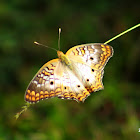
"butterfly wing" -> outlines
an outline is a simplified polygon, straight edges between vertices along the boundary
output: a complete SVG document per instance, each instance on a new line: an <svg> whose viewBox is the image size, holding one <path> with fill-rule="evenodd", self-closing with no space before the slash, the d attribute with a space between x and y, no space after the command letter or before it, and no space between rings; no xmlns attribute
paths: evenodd
<svg viewBox="0 0 140 140"><path fill-rule="evenodd" d="M80 45L73 47L66 52L66 54L69 58L70 59L75 59L75 61L82 63L83 63L90 66L90 67L94 67L93 68L98 70L104 68L109 59L109 58L113 56L113 49L110 45L106 45L101 43L94 43L92 44L86 44Z"/></svg>
<svg viewBox="0 0 140 140"><path fill-rule="evenodd" d="M88 91L90 92L97 91L103 89L103 85L102 81L104 70L104 68L109 59L109 58L113 56L113 49L111 46L100 43L95 43L93 44L85 44L76 46L67 51L67 53L66 54L71 61L74 73L83 84Z"/></svg>
<svg viewBox="0 0 140 140"><path fill-rule="evenodd" d="M47 63L42 67L31 81L26 91L25 96L25 101L32 103L35 103L41 100L48 98L57 96L58 97L62 99L73 99L77 101L84 101L85 98L90 95L81 82L73 73L69 68L58 59L53 59L55 60L52 60Z"/></svg>
<svg viewBox="0 0 140 140"><path fill-rule="evenodd" d="M52 60L48 62L43 66L42 67L37 73L31 81L28 86L25 93L25 101L32 103L35 103L42 99L52 97L54 96L54 75L53 77L54 70L56 67L59 61L59 59L55 59L53 60Z"/></svg>
<svg viewBox="0 0 140 140"><path fill-rule="evenodd" d="M46 98L54 97L56 96L63 99L73 99L77 101L84 101L90 94L90 92L99 90L103 88L102 80L103 74L103 69L105 65L109 59L113 54L113 50L111 46L102 44L84 44L86 45L81 45L71 48L66 54L71 62L72 69L71 69L59 59L55 59L48 62L42 67L32 80L29 85L26 91L25 95L25 99L26 101L31 103L35 103Z"/></svg>

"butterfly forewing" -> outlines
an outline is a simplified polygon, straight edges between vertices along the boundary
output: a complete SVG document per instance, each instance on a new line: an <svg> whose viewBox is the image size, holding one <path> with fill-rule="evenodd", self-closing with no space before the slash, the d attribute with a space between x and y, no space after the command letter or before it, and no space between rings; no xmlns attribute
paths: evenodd
<svg viewBox="0 0 140 140"><path fill-rule="evenodd" d="M42 67L34 77L31 81L26 91L25 96L25 100L28 102L33 103L37 102L42 99L47 98L54 96L54 89L55 91L54 84L54 70L56 67L59 61L59 59L55 59L53 60L52 60L47 63L43 66Z"/></svg>
<svg viewBox="0 0 140 140"><path fill-rule="evenodd" d="M98 70L104 68L105 65L109 59L109 58L113 56L113 49L110 45L106 45L101 43L96 43L92 44L85 44L76 46L68 50L66 54L71 60L71 58L75 58L75 62L76 61L80 63L83 63L90 66L90 67L94 67L93 68Z"/></svg>

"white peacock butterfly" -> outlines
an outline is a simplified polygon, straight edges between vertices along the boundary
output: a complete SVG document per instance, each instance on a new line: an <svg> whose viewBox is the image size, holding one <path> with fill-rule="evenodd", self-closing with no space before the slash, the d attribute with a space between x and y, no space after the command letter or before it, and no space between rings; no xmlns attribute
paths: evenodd
<svg viewBox="0 0 140 140"><path fill-rule="evenodd" d="M66 52L66 54L60 51L57 51L58 59L54 59L48 62L43 66L42 67L31 81L26 91L25 96L25 101L27 102L25 106L23 106L23 110L15 115L16 119L30 106L30 103L35 103L40 101L41 100L52 97L58 97L62 99L73 99L77 101L81 101L84 102L84 101L90 94L90 93L103 89L103 85L102 81L104 70L104 68L109 59L113 56L113 48L109 45L106 44L130 31L140 26L140 24L138 24L123 32L109 40L104 43L98 43L84 44L73 47ZM60 49L60 28L59 30L59 41L58 45ZM42 44L35 42L38 45L42 45Z"/></svg>

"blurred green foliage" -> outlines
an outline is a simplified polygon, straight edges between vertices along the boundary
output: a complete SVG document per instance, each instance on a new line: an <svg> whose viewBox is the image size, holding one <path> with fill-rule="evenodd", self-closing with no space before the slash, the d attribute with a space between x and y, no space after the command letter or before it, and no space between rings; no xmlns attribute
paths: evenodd
<svg viewBox="0 0 140 140"><path fill-rule="evenodd" d="M105 68L104 80L104 90L94 93L83 103L78 103L74 101L62 100L56 98L42 101L41 102L30 107L27 111L23 113L17 121L15 120L14 116L21 108L24 104L24 93L27 86L31 79L43 64L52 59L57 57L56 52L46 48L37 46L32 42L37 41L57 49L58 29L60 27L62 28L61 41L61 49L64 53L73 46L85 43L99 43L104 42L121 32L139 23L140 19L140 1L138 0L130 1L112 0L88 0L90 1L82 0L37 0L26 0L22 1L16 0L1 0L0 3L0 85L0 101L1 105L0 118L0 140L70 140L118 140L122 139L125 140L140 139L140 134L138 130L140 127L140 71L140 29L138 28L133 31L110 43L108 43L114 47L114 55Z"/></svg>

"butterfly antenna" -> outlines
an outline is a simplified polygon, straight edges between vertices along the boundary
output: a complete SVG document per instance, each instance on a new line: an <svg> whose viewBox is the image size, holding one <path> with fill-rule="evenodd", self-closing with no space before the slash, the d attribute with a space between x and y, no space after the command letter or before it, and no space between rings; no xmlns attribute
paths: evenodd
<svg viewBox="0 0 140 140"><path fill-rule="evenodd" d="M59 28L59 33L58 44L58 48L60 51L60 40L61 28Z"/></svg>
<svg viewBox="0 0 140 140"><path fill-rule="evenodd" d="M43 44L39 43L35 41L33 42L37 45L46 47L52 49L56 51L59 51L54 48L49 47Z"/></svg>
<svg viewBox="0 0 140 140"><path fill-rule="evenodd" d="M130 28L119 34L105 42L104 44L106 44L114 40L127 33L132 30L133 30L138 27L140 26L140 23Z"/></svg>

